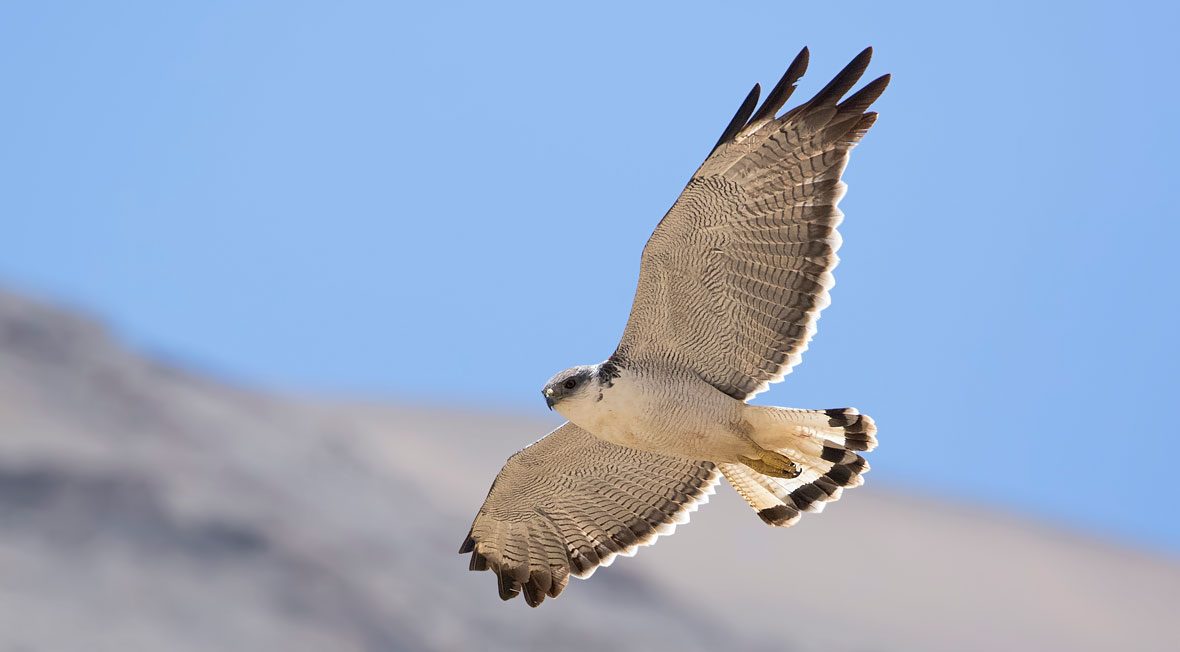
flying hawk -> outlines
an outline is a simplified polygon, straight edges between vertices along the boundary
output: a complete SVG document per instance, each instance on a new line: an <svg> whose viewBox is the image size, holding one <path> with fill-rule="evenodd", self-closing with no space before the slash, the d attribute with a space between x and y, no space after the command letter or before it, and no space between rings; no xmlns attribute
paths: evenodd
<svg viewBox="0 0 1180 652"><path fill-rule="evenodd" d="M836 230L843 216L837 205L847 186L840 180L851 150L874 124L876 113L866 111L888 86L888 74L843 98L865 72L872 48L864 50L812 99L778 116L808 64L808 50L804 47L759 108L759 85L752 89L710 153L652 235L643 251L640 277L629 320L616 351L601 364L573 367L554 376L542 390L546 403L569 421L509 459L495 480L459 552L471 554L470 569L495 571L504 601L522 593L531 607L560 594L571 576L587 578L598 568L669 532L710 495L722 475L770 526L785 526L839 498L843 488L859 486L869 466L858 453L876 447L874 421L853 408L810 410L748 405L745 401L787 375L808 345L821 310L828 305L841 238Z"/></svg>

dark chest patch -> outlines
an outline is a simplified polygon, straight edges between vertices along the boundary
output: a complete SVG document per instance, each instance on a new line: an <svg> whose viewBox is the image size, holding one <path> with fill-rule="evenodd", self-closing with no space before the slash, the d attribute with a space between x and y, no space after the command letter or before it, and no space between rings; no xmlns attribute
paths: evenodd
<svg viewBox="0 0 1180 652"><path fill-rule="evenodd" d="M615 356L611 356L605 362L601 364L598 370L598 379L601 385L608 387L613 386L613 380L619 377L620 373L619 363L615 360Z"/></svg>
<svg viewBox="0 0 1180 652"><path fill-rule="evenodd" d="M620 368L613 355L608 360L601 364L597 373L597 378L599 382L599 393L596 401L602 401L605 389L613 387L613 380L619 377L620 373Z"/></svg>

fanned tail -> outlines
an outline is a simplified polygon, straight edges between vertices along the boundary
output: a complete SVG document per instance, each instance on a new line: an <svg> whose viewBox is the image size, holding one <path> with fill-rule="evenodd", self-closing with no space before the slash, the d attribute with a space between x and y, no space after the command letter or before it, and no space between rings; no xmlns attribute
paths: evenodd
<svg viewBox="0 0 1180 652"><path fill-rule="evenodd" d="M794 478L775 477L761 473L743 464L722 464L718 467L729 482L767 524L780 527L794 525L804 512L821 512L825 504L839 499L844 489L863 485L862 475L870 469L866 460L854 451L868 451L876 447L876 427L872 419L851 408L824 410L807 410L754 406L749 406L754 441L766 449L787 457L798 465L800 473Z"/></svg>

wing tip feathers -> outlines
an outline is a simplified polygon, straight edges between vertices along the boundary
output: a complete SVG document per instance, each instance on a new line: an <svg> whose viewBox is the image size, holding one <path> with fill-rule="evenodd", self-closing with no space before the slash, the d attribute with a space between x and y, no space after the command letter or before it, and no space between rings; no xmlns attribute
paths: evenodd
<svg viewBox="0 0 1180 652"><path fill-rule="evenodd" d="M618 556L630 557L635 555L640 547L651 545L661 536L673 533L678 525L688 522L688 515L695 511L715 493L717 484L720 479L720 472L715 465L711 465L706 473L699 477L699 483L686 495L686 499L665 521L642 535L637 534L626 543L613 539L615 550L600 548L596 550L594 559L567 556L568 568L549 567L550 582L547 587L537 577L537 573L531 572L527 563L508 565L501 559L491 559L480 551L481 547L475 534L469 534L460 548L461 552L470 552L472 556L470 570L491 570L497 575L497 587L500 598L506 601L523 594L529 607L538 607L546 597L556 598L568 584L569 576L587 580L600 567L610 566Z"/></svg>

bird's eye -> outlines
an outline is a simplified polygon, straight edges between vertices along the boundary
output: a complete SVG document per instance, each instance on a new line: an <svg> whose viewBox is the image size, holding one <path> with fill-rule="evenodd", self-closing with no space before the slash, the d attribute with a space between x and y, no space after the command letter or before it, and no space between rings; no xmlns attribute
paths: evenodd
<svg viewBox="0 0 1180 652"><path fill-rule="evenodd" d="M576 387L577 383L576 379L570 378L563 382L563 387L568 390Z"/></svg>

